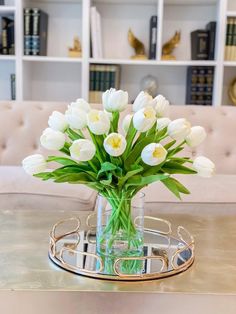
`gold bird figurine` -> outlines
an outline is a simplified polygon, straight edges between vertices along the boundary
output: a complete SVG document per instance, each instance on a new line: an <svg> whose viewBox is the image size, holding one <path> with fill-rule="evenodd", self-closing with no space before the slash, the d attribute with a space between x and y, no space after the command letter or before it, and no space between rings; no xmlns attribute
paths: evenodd
<svg viewBox="0 0 236 314"><path fill-rule="evenodd" d="M173 37L163 45L162 50L162 60L176 60L176 57L171 54L173 51L178 45L180 41L181 37L181 33L180 31L176 31Z"/></svg>
<svg viewBox="0 0 236 314"><path fill-rule="evenodd" d="M145 48L143 43L137 38L136 38L131 30L132 29L129 29L128 34L128 40L131 47L134 48L135 52L135 55L130 57L132 58L130 59L147 59L147 57L145 53Z"/></svg>

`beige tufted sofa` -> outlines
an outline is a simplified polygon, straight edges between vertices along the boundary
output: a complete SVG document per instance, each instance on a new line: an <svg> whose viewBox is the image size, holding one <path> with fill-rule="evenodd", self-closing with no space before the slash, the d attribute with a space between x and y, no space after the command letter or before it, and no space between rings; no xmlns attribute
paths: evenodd
<svg viewBox="0 0 236 314"><path fill-rule="evenodd" d="M56 184L52 182L44 182L26 175L21 167L21 160L27 155L40 152L45 153L39 145L39 138L43 129L47 127L48 117L54 109L64 112L67 104L63 103L15 102L0 102L0 204L5 208L17 206L34 208L45 207L64 210L66 205L73 209L88 210L93 208L96 197L96 193L84 186L64 184ZM205 179L195 176L178 176L181 181L190 189L191 193L183 198L183 202L236 202L236 107L224 107L218 108L195 106L171 106L171 118L186 117L194 125L204 125L208 134L208 139L199 147L187 154L204 155L210 158L216 163L217 173L212 179ZM147 202L151 203L160 202L177 202L174 196L159 183L155 183L146 189Z"/></svg>

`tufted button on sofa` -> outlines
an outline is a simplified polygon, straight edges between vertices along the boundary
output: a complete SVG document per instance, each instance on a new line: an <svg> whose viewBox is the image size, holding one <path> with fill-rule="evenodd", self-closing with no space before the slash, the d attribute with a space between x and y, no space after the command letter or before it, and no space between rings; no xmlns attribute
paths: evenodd
<svg viewBox="0 0 236 314"><path fill-rule="evenodd" d="M52 182L43 182L38 179L26 175L21 167L21 160L28 155L36 153L41 153L46 155L55 153L45 151L40 147L39 140L41 133L47 126L48 117L54 109L64 113L67 103L37 102L0 102L0 204L6 208L11 206L36 208L48 206L49 208L66 209L66 205L73 209L88 210L93 208L97 193L82 185L56 184ZM183 197L183 202L236 202L236 195L235 191L236 183L236 107L224 107L218 108L195 106L171 106L170 119L185 117L194 125L200 125L204 126L208 134L207 140L197 148L187 150L186 154L192 156L204 155L215 161L217 172L212 179L204 179L197 176L175 176L190 189L191 194ZM153 203L158 202L178 202L175 197L158 182L145 189L147 202ZM130 111L131 106L121 114L124 115ZM101 105L93 105L99 108Z"/></svg>

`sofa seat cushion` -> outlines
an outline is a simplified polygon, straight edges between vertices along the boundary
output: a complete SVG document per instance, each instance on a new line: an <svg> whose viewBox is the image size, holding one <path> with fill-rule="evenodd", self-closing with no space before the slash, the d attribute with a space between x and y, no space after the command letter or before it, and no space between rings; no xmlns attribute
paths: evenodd
<svg viewBox="0 0 236 314"><path fill-rule="evenodd" d="M12 208L34 208L38 209L47 207L51 207L51 209L58 209L62 210L66 208L76 210L93 210L96 197L96 192L83 185L61 184L57 184L51 181L43 181L37 178L27 175L21 167L17 166L0 166L0 203L1 209Z"/></svg>
<svg viewBox="0 0 236 314"><path fill-rule="evenodd" d="M236 203L236 193L234 192L236 187L236 175L235 174L231 175L216 175L211 178L202 178L198 176L188 175L177 175L174 177L187 187L192 194L186 195L182 195L182 201L192 203ZM144 189L146 196L146 201L150 203L161 202L180 202L161 182L157 182Z"/></svg>

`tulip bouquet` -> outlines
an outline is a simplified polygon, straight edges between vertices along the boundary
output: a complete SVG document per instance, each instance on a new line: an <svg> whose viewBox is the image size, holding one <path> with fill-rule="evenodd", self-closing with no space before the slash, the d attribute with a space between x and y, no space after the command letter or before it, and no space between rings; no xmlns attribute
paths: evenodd
<svg viewBox="0 0 236 314"><path fill-rule="evenodd" d="M137 232L131 217L131 200L141 189L158 180L180 199L182 194L189 194L189 190L173 177L174 174L198 174L205 177L211 176L214 171L214 163L202 155L193 161L188 157L179 157L178 153L184 149L185 145L192 147L199 145L206 138L206 132L202 126L191 126L189 122L183 118L171 121L168 117L169 103L164 96L159 95L155 98L141 91L132 105L133 113L126 115L120 124L120 112L126 109L128 105L128 93L121 90L109 89L103 95L103 104L104 110L91 109L89 104L81 98L70 104L64 114L54 111L48 121L49 127L43 133L40 139L42 147L50 150L63 152L63 156L50 156L46 159L41 155L31 155L23 160L23 166L26 172L44 180L52 180L57 183L67 182L74 184L85 184L107 199L111 206L112 212L100 238L100 242L107 240L108 235L109 241L105 243L109 248L113 246L117 233L124 232L128 245L128 249L137 247L141 243L136 236ZM49 162L56 162L61 166L54 170L47 170Z"/></svg>

